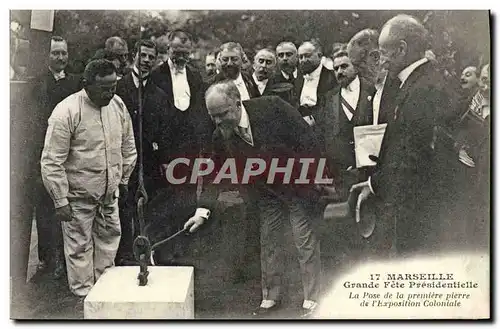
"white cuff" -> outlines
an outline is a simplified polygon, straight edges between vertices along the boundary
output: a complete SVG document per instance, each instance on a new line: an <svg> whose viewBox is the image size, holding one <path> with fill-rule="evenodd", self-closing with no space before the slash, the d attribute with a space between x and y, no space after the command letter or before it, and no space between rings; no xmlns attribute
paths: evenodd
<svg viewBox="0 0 500 329"><path fill-rule="evenodd" d="M60 208L69 204L69 202L67 198L62 198L54 200L54 205L56 209L59 208Z"/></svg>
<svg viewBox="0 0 500 329"><path fill-rule="evenodd" d="M372 186L371 181L371 175L368 179L368 183L370 190L372 194L376 194L375 193Z"/></svg>
<svg viewBox="0 0 500 329"><path fill-rule="evenodd" d="M208 219L210 215L210 210L209 210L205 208L197 208L196 213L195 211L195 216L199 216L203 218Z"/></svg>

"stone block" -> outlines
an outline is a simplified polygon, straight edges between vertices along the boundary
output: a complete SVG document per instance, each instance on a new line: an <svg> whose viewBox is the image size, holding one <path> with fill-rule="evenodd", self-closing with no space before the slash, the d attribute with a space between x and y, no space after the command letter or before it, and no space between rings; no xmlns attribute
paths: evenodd
<svg viewBox="0 0 500 329"><path fill-rule="evenodd" d="M102 275L84 300L84 319L91 319L194 319L194 267L189 267L150 266L147 286L139 286L137 276L140 270L138 266L121 266L108 269Z"/></svg>

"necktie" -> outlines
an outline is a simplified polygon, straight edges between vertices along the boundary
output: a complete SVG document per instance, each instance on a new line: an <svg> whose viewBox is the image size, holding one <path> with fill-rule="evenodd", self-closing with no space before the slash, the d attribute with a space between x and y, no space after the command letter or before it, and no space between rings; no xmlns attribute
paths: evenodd
<svg viewBox="0 0 500 329"><path fill-rule="evenodd" d="M143 75L142 78L142 82L143 86L145 86L147 82L148 75ZM132 70L133 75L139 80L137 81L140 81L139 76L139 74L134 70Z"/></svg>

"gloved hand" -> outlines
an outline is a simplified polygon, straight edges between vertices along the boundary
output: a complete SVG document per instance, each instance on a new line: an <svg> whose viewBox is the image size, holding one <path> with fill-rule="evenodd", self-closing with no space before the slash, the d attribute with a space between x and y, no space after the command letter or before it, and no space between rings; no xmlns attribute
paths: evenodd
<svg viewBox="0 0 500 329"><path fill-rule="evenodd" d="M188 219L188 220L184 225L184 229L188 229L189 227L189 233L193 233L194 232L204 223L205 219L204 217L195 215L195 216L192 217Z"/></svg>
<svg viewBox="0 0 500 329"><path fill-rule="evenodd" d="M124 205L127 199L128 195L128 185L124 184L119 184L119 205L122 206Z"/></svg>
<svg viewBox="0 0 500 329"><path fill-rule="evenodd" d="M72 220L71 215L71 209L69 204L62 207L56 208L55 211L55 215L57 219L64 222L68 222Z"/></svg>

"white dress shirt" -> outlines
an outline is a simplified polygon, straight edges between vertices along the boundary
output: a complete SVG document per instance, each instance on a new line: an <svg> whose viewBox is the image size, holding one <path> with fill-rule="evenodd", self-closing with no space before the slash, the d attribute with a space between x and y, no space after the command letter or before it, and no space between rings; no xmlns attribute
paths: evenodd
<svg viewBox="0 0 500 329"><path fill-rule="evenodd" d="M319 65L314 71L309 74L304 75L304 84L301 92L300 101L300 106L315 106L317 102L317 89L319 82L322 69L323 65Z"/></svg>
<svg viewBox="0 0 500 329"><path fill-rule="evenodd" d="M265 89L268 82L268 79L267 79L260 81L257 78L255 73L253 73L252 76L256 84L261 95L262 95Z"/></svg>
<svg viewBox="0 0 500 329"><path fill-rule="evenodd" d="M290 78L289 74L288 74L285 72L281 70L281 72L283 76L286 80L289 80ZM298 74L298 70L296 68L292 74L295 79L296 79Z"/></svg>
<svg viewBox="0 0 500 329"><path fill-rule="evenodd" d="M424 57L417 61L413 63L404 69L397 75L401 82L400 87L401 88L413 71L420 66L425 63L428 62L428 59Z"/></svg>
<svg viewBox="0 0 500 329"><path fill-rule="evenodd" d="M253 147L253 137L251 131L250 123L249 119L248 114L242 103L241 106L241 111L242 109L240 121L237 128L240 128L245 129L251 140L251 144ZM198 216L202 217L206 219L210 216L210 210L209 210L205 208L197 208L194 216ZM245 142L247 142L246 139Z"/></svg>
<svg viewBox="0 0 500 329"><path fill-rule="evenodd" d="M65 78L66 76L65 71L63 70L59 71L61 72L56 72L49 67L49 69L53 75L55 80L58 81Z"/></svg>
<svg viewBox="0 0 500 329"><path fill-rule="evenodd" d="M376 92L373 98L373 125L377 125L378 124L378 120L380 108L381 97L383 92L386 79L387 79L387 74L384 78L383 82L377 87L376 88Z"/></svg>
<svg viewBox="0 0 500 329"><path fill-rule="evenodd" d="M186 73L186 67L182 70L176 69L173 63L169 57L168 63L170 70L172 82L172 87L175 107L182 111L186 111L190 104L190 95L191 95Z"/></svg>
<svg viewBox="0 0 500 329"><path fill-rule="evenodd" d="M358 76L356 76L356 78L345 88L341 88L341 95L354 110L356 109L359 100L360 88L360 81ZM349 121L351 121L353 116L353 113L342 104L342 108L347 117Z"/></svg>
<svg viewBox="0 0 500 329"><path fill-rule="evenodd" d="M135 67L134 65L133 70L135 73L136 74L132 73L132 75L133 81L136 88L140 87L139 86L139 76L138 78L139 72L136 66ZM149 77L149 75L145 76L143 76L142 79L143 86L145 86Z"/></svg>
<svg viewBox="0 0 500 329"><path fill-rule="evenodd" d="M238 127L243 129L246 133L250 139L250 143L253 147L253 138L250 125L248 114L245 108L244 107L243 102L241 105L241 109L242 111L240 121L238 125ZM247 142L246 139L245 142Z"/></svg>
<svg viewBox="0 0 500 329"><path fill-rule="evenodd" d="M400 80L401 81L400 88L402 87L408 78L414 70L428 61L428 59L426 58L420 58L422 59L416 61L408 66L400 72L397 76ZM375 194L371 182L371 177L369 177L368 181L370 189L373 194ZM379 110L380 102L380 95L378 102L378 107L377 107ZM375 98L373 105L375 109ZM378 116L378 111L377 113L377 118ZM384 84L385 86L385 82L384 80Z"/></svg>
<svg viewBox="0 0 500 329"><path fill-rule="evenodd" d="M234 81L235 84L240 93L241 101L250 99L250 97L247 89L241 74L241 72L236 79Z"/></svg>

